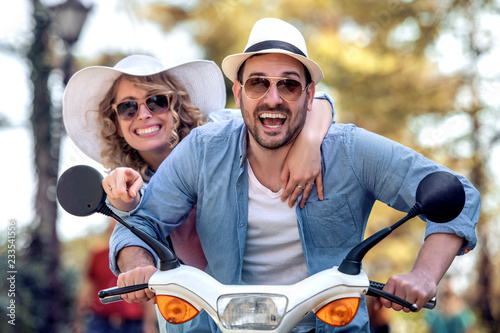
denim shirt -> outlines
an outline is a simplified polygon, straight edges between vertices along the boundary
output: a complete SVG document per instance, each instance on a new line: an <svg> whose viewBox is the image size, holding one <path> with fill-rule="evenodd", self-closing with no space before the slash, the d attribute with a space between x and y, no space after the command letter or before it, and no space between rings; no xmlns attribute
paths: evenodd
<svg viewBox="0 0 500 333"><path fill-rule="evenodd" d="M248 207L248 179L246 158L247 130L241 118L206 125L195 129L182 141L160 167L151 180L139 207L126 221L162 240L177 226L183 222L196 203L197 229L208 264L205 271L223 284L241 284L242 264L246 238ZM321 146L324 200L320 201L314 186L304 209L296 208L300 238L310 275L339 265L349 250L362 241L370 212L377 199L400 211L407 212L415 204L415 191L420 180L429 173L440 170L450 170L395 142L351 125L332 124ZM453 221L443 224L429 222L426 227L425 237L433 233L452 233L464 238L464 244L459 254L474 248L477 242L475 230L480 211L480 194L464 177L457 175L465 187L466 203L462 213ZM141 246L147 248L142 242L126 231L114 234L111 240L111 267L116 270L114 259L119 250L125 246ZM369 331L366 307L363 300L361 307L354 321L346 327L335 331ZM194 319L196 323L193 332L203 332L201 326L207 317L206 313ZM333 328L317 320L317 332L332 332Z"/></svg>

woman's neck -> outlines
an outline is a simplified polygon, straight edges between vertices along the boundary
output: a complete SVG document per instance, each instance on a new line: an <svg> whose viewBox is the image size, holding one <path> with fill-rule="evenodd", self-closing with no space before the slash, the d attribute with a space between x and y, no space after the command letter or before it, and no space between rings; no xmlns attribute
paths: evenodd
<svg viewBox="0 0 500 333"><path fill-rule="evenodd" d="M156 152L140 152L140 154L142 158L153 172L156 172L159 167L161 164L166 158L170 153L173 150L169 149L168 150L160 153Z"/></svg>

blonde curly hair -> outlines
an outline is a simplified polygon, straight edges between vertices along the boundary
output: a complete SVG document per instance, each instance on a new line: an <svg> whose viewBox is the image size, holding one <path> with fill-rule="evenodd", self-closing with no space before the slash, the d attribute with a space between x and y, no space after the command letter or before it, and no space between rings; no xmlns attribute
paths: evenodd
<svg viewBox="0 0 500 333"><path fill-rule="evenodd" d="M174 121L171 132L172 138L170 142L170 147L174 148L183 138L189 134L192 129L208 122L206 116L196 107L191 102L188 93L175 77L165 72L160 73L148 76L136 76L124 74L117 78L99 105L98 112L98 118L99 130L103 143L103 147L101 151L102 163L105 168L112 170L118 167L129 167L134 169L139 172L145 181L149 181L149 167L136 149L132 148L118 132L118 121L115 113L112 108L112 104L114 104L118 85L121 80L127 80L133 83L136 87L146 90L148 95L159 94L171 95L170 111L172 114Z"/></svg>

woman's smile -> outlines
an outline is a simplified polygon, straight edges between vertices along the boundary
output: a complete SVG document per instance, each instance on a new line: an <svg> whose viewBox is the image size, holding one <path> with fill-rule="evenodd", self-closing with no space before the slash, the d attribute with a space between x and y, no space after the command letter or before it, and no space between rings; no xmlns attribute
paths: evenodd
<svg viewBox="0 0 500 333"><path fill-rule="evenodd" d="M159 130L160 132L161 126L159 125L152 125L154 126L140 128L136 129L135 132L137 135L142 136L154 133L157 133Z"/></svg>

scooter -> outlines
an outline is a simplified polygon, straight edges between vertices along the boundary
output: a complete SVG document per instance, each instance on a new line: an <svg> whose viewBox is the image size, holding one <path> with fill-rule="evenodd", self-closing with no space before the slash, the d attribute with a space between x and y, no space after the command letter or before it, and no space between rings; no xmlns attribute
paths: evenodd
<svg viewBox="0 0 500 333"><path fill-rule="evenodd" d="M156 239L119 218L105 203L106 195L101 185L102 177L98 171L88 166L80 165L66 170L60 177L57 187L57 197L62 207L71 214L78 216L87 216L97 212L115 219L151 247L159 257L159 270L151 276L149 283L120 288L116 287L100 291L98 296L103 304L122 300L120 295L147 288L154 292L159 310L164 318L172 324L180 324L195 318L201 310L205 310L215 322L223 333L230 332L288 332L306 315L312 311L321 320L327 324L337 327L345 327L353 320L357 313L361 297L367 295L385 298L413 311L417 311L417 306L382 290L384 284L371 281L361 269L361 262L367 252L405 222L418 215L424 216L431 221L441 223L451 221L461 213L465 202L465 191L460 181L451 173L440 171L429 174L419 184L416 194L416 203L405 217L390 227L383 229L361 242L350 251L341 264L313 275L293 285L223 285L203 271L181 264L170 249ZM436 301L434 297L424 307L430 309L434 308Z"/></svg>

